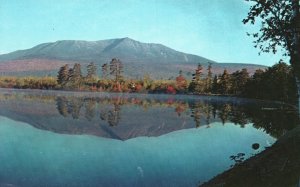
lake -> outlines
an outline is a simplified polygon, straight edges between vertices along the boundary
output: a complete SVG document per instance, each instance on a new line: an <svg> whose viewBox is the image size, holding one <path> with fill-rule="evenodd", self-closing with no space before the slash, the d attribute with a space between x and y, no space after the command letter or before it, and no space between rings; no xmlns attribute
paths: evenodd
<svg viewBox="0 0 300 187"><path fill-rule="evenodd" d="M229 97L131 94L84 92L0 89L0 186L172 186L197 186L250 157L259 153L276 142L276 140L298 124L298 115L294 107L277 102L270 102Z"/></svg>

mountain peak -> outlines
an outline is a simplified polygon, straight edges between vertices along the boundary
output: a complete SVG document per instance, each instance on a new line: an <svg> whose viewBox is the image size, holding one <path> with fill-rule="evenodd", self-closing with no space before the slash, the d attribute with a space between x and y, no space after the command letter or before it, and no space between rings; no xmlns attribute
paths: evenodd
<svg viewBox="0 0 300 187"><path fill-rule="evenodd" d="M124 40L134 40L128 37L121 38Z"/></svg>
<svg viewBox="0 0 300 187"><path fill-rule="evenodd" d="M0 72L9 72L13 75L42 75L49 74L56 76L58 70L62 65L67 63L69 64L80 63L85 65L90 62L95 62L100 68L102 64L110 62L112 58L119 58L124 64L126 76L133 78L140 77L150 72L154 79L163 78L169 78L178 74L179 70L186 72L188 77L192 73L199 63L205 66L209 62L214 63L213 67L221 71L214 71L221 74L225 66L230 72L246 66L238 66L234 64L230 66L227 64L223 65L217 64L210 60L202 57L181 52L174 50L161 44L140 42L128 37L123 38L119 38L95 41L73 40L59 40L55 42L44 43L33 47L29 49L21 50L6 54L0 55ZM253 72L257 66L247 66L249 70Z"/></svg>
<svg viewBox="0 0 300 187"><path fill-rule="evenodd" d="M214 62L199 56L188 54L174 50L161 44L149 43L143 43L128 37L95 41L73 40L59 40L55 42L45 43L41 44L29 49L18 51L3 55L0 55L0 61L31 59L46 59L65 60L83 62L91 61L98 62L106 62L112 58L119 57L122 61L127 62L160 63L201 63Z"/></svg>
<svg viewBox="0 0 300 187"><path fill-rule="evenodd" d="M128 37L123 37L125 38L121 38L120 41L123 42L137 43L142 43L138 41Z"/></svg>

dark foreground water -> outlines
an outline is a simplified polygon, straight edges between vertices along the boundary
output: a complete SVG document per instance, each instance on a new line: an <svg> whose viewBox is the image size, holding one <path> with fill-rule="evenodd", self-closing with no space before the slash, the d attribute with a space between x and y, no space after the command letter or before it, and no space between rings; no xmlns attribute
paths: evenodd
<svg viewBox="0 0 300 187"><path fill-rule="evenodd" d="M296 112L291 107L278 103L262 102L235 98L194 96L138 95L130 94L84 93L0 90L0 186L197 186L270 146L281 136L298 123Z"/></svg>

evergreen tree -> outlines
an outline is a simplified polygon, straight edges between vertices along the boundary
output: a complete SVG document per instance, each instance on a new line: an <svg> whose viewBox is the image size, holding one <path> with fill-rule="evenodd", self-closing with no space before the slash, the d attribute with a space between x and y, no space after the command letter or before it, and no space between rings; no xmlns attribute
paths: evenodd
<svg viewBox="0 0 300 187"><path fill-rule="evenodd" d="M249 74L246 68L243 68L240 73L239 76L239 82L241 86L244 86L247 82L249 78Z"/></svg>
<svg viewBox="0 0 300 187"><path fill-rule="evenodd" d="M72 69L69 70L70 76L70 84L74 87L80 88L80 87L82 83L82 78L81 65L77 63L75 63Z"/></svg>
<svg viewBox="0 0 300 187"><path fill-rule="evenodd" d="M106 63L102 65L102 77L103 79L107 79L109 74L108 71L108 64Z"/></svg>
<svg viewBox="0 0 300 187"><path fill-rule="evenodd" d="M293 73L290 66L289 66L281 61L270 68L265 72L265 76L266 82L264 86L267 88L270 93L268 94L266 93L265 95L274 100L289 101L295 101L297 94L296 90L295 81L293 78Z"/></svg>
<svg viewBox="0 0 300 187"><path fill-rule="evenodd" d="M121 80L123 79L122 72L123 74L123 65L121 61L119 59L113 58L110 63L110 74L114 77L114 81L117 83Z"/></svg>
<svg viewBox="0 0 300 187"><path fill-rule="evenodd" d="M264 87L262 83L265 81L263 81L264 73L266 71L259 69L257 70L256 70L252 77L249 80L246 84L245 87L244 92L241 94L247 97L254 98L258 98L259 95L261 98L264 88Z"/></svg>
<svg viewBox="0 0 300 187"><path fill-rule="evenodd" d="M294 103L297 99L296 84L293 72L290 66L282 62L280 62L267 69L266 71L258 70L255 73L245 86L245 92L242 94L247 97L251 97L255 98L273 100L277 100Z"/></svg>
<svg viewBox="0 0 300 187"><path fill-rule="evenodd" d="M245 86L247 82L249 79L249 74L247 70L248 69L243 68L241 71L237 71L233 73L232 72L231 78L232 76L232 90L233 94L239 95L240 94L244 92Z"/></svg>
<svg viewBox="0 0 300 187"><path fill-rule="evenodd" d="M231 86L231 80L230 75L227 71L226 69L225 69L221 77L220 82L220 88L221 94L230 94L231 88L232 84Z"/></svg>
<svg viewBox="0 0 300 187"><path fill-rule="evenodd" d="M97 78L97 68L93 62L91 62L91 63L87 65L87 74L86 78L88 82L95 81Z"/></svg>
<svg viewBox="0 0 300 187"><path fill-rule="evenodd" d="M212 77L213 73L212 75L212 67L211 63L209 63L207 71L208 71L206 81L206 93L211 93L212 91L212 79L213 81Z"/></svg>
<svg viewBox="0 0 300 187"><path fill-rule="evenodd" d="M212 93L217 94L218 94L220 90L219 87L219 79L217 75L215 75L212 83Z"/></svg>
<svg viewBox="0 0 300 187"><path fill-rule="evenodd" d="M201 64L199 62L197 69L196 68L194 75L193 73L193 77L192 81L189 86L189 91L190 91L194 93L199 94L204 92L204 88L203 83L201 79L202 73L203 75L202 71L203 69Z"/></svg>
<svg viewBox="0 0 300 187"><path fill-rule="evenodd" d="M195 70L195 74L193 74L194 78L193 76L193 80L197 83L201 81L202 72L203 68L201 64L199 62L197 69Z"/></svg>
<svg viewBox="0 0 300 187"><path fill-rule="evenodd" d="M57 80L58 84L61 84L59 85L64 86L67 82L69 79L69 67L67 63L66 65L62 66L59 71L57 76Z"/></svg>

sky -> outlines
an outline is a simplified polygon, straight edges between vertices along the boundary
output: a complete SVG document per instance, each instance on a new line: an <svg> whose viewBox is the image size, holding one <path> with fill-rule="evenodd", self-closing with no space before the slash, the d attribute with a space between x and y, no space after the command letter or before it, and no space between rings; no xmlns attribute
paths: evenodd
<svg viewBox="0 0 300 187"><path fill-rule="evenodd" d="M205 57L218 62L247 63L267 65L272 65L281 59L289 61L281 55L266 54L258 55L259 50L253 47L253 39L247 36L245 32L252 32L259 29L259 25L255 26L243 25L242 20L247 14L250 5L242 0L38 0L0 0L0 55L18 50L30 48L41 43L50 42L54 42L58 40L85 40L92 41L108 39L128 37L142 42L151 43L160 43L176 50Z"/></svg>

